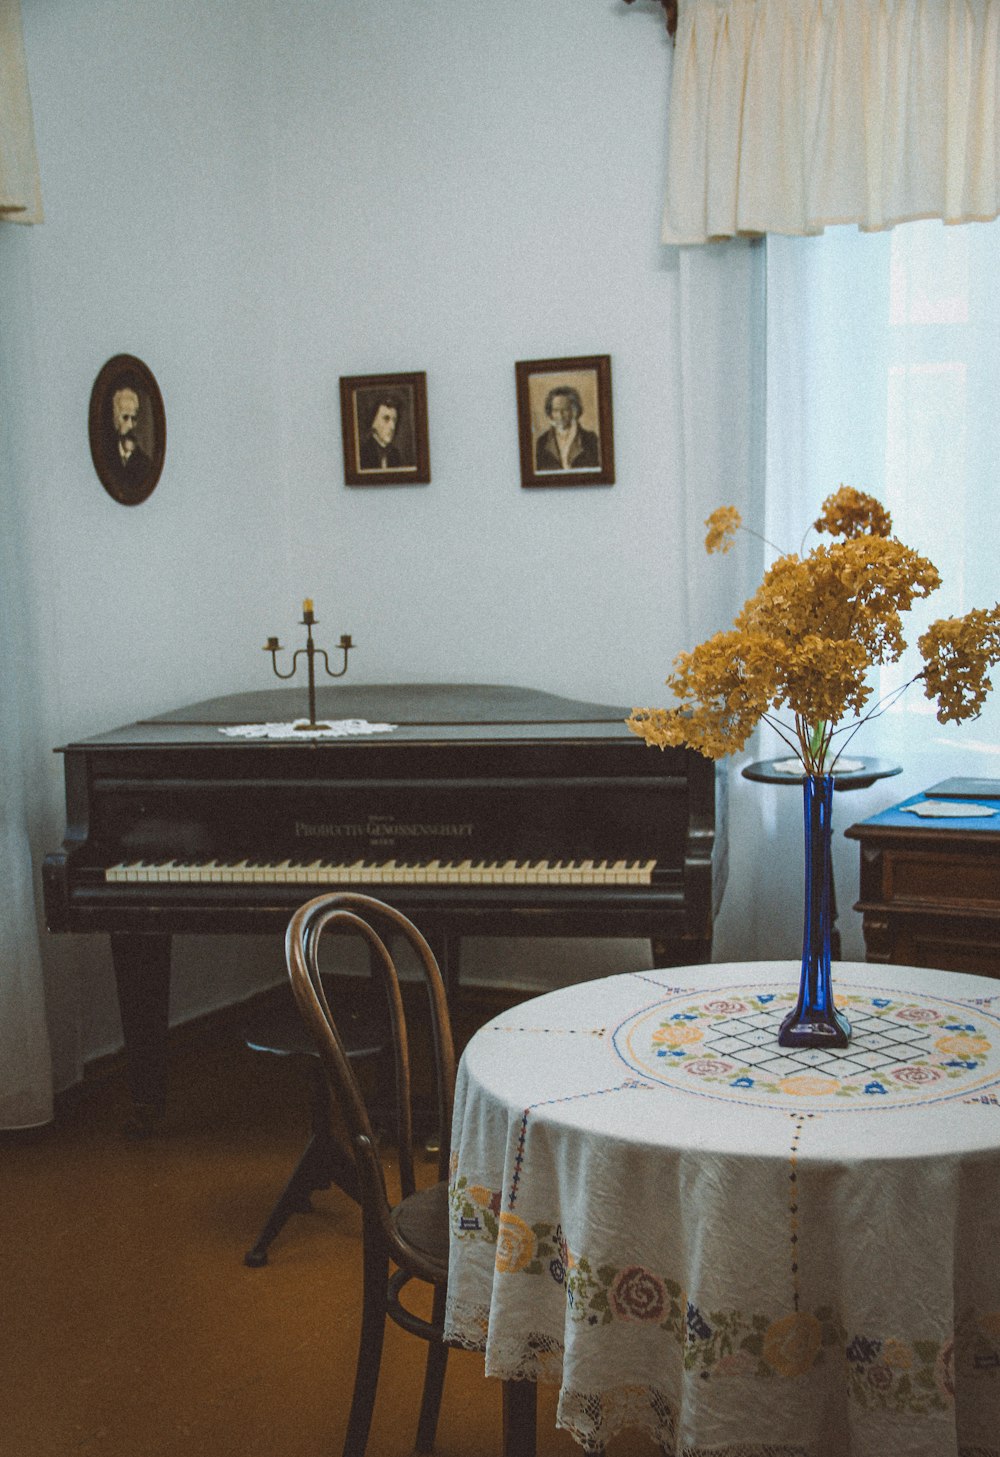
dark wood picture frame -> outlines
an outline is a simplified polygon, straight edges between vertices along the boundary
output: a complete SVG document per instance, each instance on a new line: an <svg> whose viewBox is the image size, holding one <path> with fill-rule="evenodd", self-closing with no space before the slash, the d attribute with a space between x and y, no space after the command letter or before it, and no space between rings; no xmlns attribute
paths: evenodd
<svg viewBox="0 0 1000 1457"><path fill-rule="evenodd" d="M166 420L162 395L153 374L141 360L129 354L112 356L103 366L94 381L90 397L88 426L91 456L98 477L107 492L120 504L134 506L146 500L157 485L163 468L166 449Z"/></svg>
<svg viewBox="0 0 1000 1457"><path fill-rule="evenodd" d="M515 366L522 487L594 485L611 485L615 481L610 355L519 361ZM554 410L568 423L575 423L577 427L564 463L559 443Z"/></svg>
<svg viewBox="0 0 1000 1457"><path fill-rule="evenodd" d="M397 374L340 377L340 389L345 485L389 485L427 484L431 481L427 406L426 375L423 371Z"/></svg>

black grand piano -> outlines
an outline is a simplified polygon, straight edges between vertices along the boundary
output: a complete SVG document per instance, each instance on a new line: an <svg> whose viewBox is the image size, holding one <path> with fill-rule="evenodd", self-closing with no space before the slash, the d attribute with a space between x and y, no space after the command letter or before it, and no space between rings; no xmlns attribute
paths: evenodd
<svg viewBox="0 0 1000 1457"><path fill-rule="evenodd" d="M302 709L301 690L275 689L206 701L64 746L67 822L64 848L45 857L42 882L49 931L110 934L131 1091L139 1121L155 1122L165 1106L170 949L172 935L282 933L295 906L330 888L356 889L390 901L417 922L439 956L452 997L460 988L459 937L469 936L649 937L656 966L709 961L713 920L725 882L724 804L717 800L715 765L689 749L650 750L624 726L627 711L510 686L420 684L323 687L317 693L317 719L393 725L375 732L339 737L254 738L228 735L225 729L292 721Z"/></svg>

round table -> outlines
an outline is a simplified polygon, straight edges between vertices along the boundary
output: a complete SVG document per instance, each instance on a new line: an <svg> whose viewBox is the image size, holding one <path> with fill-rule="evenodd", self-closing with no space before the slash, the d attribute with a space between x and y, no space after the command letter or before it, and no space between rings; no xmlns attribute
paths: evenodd
<svg viewBox="0 0 1000 1457"><path fill-rule="evenodd" d="M588 1450L598 1451L620 1427L643 1427L669 1453L734 1452L752 1457L1000 1457L1000 981L923 969L840 963L834 969L835 993L854 1027L848 1049L781 1050L776 1030L798 991L798 963L763 962L677 968L598 979L537 997L477 1031L460 1060L453 1129L451 1258L446 1339L485 1352L487 1375L559 1383L558 1421Z"/></svg>
<svg viewBox="0 0 1000 1457"><path fill-rule="evenodd" d="M880 779L900 774L903 766L878 759L845 757L833 772L835 791L839 792L870 787ZM758 761L743 766L741 774L749 780L773 785L784 784L796 784L801 786L806 776L800 760L793 756L786 755L778 758Z"/></svg>

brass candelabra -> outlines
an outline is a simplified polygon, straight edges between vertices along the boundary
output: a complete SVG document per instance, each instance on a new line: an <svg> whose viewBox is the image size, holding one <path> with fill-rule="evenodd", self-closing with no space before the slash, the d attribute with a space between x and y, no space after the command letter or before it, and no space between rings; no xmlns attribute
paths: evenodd
<svg viewBox="0 0 1000 1457"><path fill-rule="evenodd" d="M305 647L297 649L293 655L289 671L283 673L277 666L277 653L284 651L277 637L268 637L263 649L271 654L273 671L279 679L286 680L294 676L299 659L304 653L307 661L309 721L296 723L294 728L305 731L327 730L331 725L316 720L315 660L321 658L327 676L334 679L343 676L347 671L349 651L355 646L350 634L341 634L338 645L343 653L343 665L339 671L331 670L326 650L315 646L311 629L318 624L314 614L312 599L306 598L303 602L303 616L300 623L306 627L307 639Z"/></svg>

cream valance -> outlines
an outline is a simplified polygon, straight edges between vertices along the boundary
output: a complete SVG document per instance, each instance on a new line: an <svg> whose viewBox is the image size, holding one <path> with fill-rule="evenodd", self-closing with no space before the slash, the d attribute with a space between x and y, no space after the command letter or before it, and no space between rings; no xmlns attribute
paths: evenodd
<svg viewBox="0 0 1000 1457"><path fill-rule="evenodd" d="M692 243L742 234L813 234L834 223L856 223L864 230L880 230L909 219L935 217L951 222L992 219L1000 214L1000 40L1000 0L681 0L669 106L668 171L662 235L666 243Z"/></svg>
<svg viewBox="0 0 1000 1457"><path fill-rule="evenodd" d="M36 153L21 20L20 0L0 0L0 219L29 223L40 223L43 218L38 165Z"/></svg>

